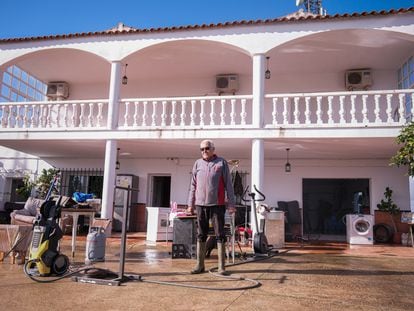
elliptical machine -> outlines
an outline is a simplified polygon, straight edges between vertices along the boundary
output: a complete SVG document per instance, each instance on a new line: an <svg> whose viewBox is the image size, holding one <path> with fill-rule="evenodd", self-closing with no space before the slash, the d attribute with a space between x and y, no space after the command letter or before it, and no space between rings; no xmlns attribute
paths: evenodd
<svg viewBox="0 0 414 311"><path fill-rule="evenodd" d="M259 226L257 215L257 209L256 202L260 202L265 200L265 195L257 189L256 185L253 185L255 191L262 197L256 198L256 192L248 192L249 187L247 187L243 196L243 201L247 202L251 202L251 208L257 232L254 234L253 241L253 247L255 255L268 255L272 251L272 247L268 243L267 238L263 230ZM251 200L244 199L246 194L251 197Z"/></svg>
<svg viewBox="0 0 414 311"><path fill-rule="evenodd" d="M30 247L29 258L28 262L24 265L24 273L31 278L35 275L39 276L62 275L66 273L69 267L69 257L59 253L59 240L63 237L63 233L59 226L59 221L61 214L61 195L56 201L51 198L51 194L58 180L58 176L56 175L53 180L46 196L45 202L41 205L40 214L35 221L33 228L33 232L32 241Z"/></svg>

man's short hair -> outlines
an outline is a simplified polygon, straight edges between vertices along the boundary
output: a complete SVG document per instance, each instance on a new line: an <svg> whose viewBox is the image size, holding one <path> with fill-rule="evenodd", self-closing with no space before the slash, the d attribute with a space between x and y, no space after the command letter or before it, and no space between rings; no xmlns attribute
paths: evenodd
<svg viewBox="0 0 414 311"><path fill-rule="evenodd" d="M210 148L215 149L215 148L214 144L212 140L204 140L200 143L200 147L202 145L208 145Z"/></svg>

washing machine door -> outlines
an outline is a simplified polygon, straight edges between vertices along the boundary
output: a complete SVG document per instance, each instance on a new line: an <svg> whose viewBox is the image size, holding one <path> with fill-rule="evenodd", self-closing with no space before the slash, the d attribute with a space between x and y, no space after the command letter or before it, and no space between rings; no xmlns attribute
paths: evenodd
<svg viewBox="0 0 414 311"><path fill-rule="evenodd" d="M358 234L359 235L367 235L369 234L372 227L371 223L365 218L357 218L354 222L353 224L354 232Z"/></svg>

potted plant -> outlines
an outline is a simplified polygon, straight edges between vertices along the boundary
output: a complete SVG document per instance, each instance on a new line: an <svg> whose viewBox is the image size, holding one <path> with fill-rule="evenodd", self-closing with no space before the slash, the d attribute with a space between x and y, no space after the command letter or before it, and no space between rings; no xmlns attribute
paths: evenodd
<svg viewBox="0 0 414 311"><path fill-rule="evenodd" d="M393 232L392 232L394 243L398 243L401 237L401 233L398 229L397 223L399 220L400 209L394 202L392 198L393 191L387 186L384 193L384 199L381 199L380 203L377 205L378 211L376 211L376 221L375 221L378 226L383 225L391 225Z"/></svg>

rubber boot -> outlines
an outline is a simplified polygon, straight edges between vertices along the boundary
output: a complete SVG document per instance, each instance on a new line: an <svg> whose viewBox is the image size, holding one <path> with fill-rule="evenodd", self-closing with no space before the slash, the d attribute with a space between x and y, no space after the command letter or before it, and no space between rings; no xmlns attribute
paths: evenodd
<svg viewBox="0 0 414 311"><path fill-rule="evenodd" d="M218 274L223 275L228 275L230 274L226 271L225 270L225 243L219 242L217 242L218 260Z"/></svg>
<svg viewBox="0 0 414 311"><path fill-rule="evenodd" d="M192 269L191 274L199 274L205 272L205 267L204 262L206 251L206 242L203 242L197 241L197 263L193 270Z"/></svg>

